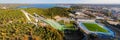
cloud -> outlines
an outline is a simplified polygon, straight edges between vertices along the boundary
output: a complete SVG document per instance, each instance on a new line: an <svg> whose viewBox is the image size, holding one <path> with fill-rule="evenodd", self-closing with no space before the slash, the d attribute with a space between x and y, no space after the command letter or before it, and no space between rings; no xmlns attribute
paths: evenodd
<svg viewBox="0 0 120 40"><path fill-rule="evenodd" d="M0 0L0 3L76 3L80 2L80 0Z"/></svg>
<svg viewBox="0 0 120 40"><path fill-rule="evenodd" d="M85 1L81 3L85 3L96 4L120 4L120 0L83 0Z"/></svg>
<svg viewBox="0 0 120 40"><path fill-rule="evenodd" d="M81 4L79 3L83 4L81 3L86 4L120 4L120 0L0 0L0 3L70 3Z"/></svg>

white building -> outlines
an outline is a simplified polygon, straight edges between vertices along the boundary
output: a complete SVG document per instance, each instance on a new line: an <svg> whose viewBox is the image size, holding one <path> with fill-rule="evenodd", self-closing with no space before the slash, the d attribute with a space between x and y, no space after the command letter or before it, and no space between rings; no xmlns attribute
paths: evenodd
<svg viewBox="0 0 120 40"><path fill-rule="evenodd" d="M7 9L7 7L3 7L0 9Z"/></svg>
<svg viewBox="0 0 120 40"><path fill-rule="evenodd" d="M102 17L96 16L96 19L104 19L104 17Z"/></svg>
<svg viewBox="0 0 120 40"><path fill-rule="evenodd" d="M85 14L86 13L81 12L77 12L74 14L77 14L79 16L89 16Z"/></svg>

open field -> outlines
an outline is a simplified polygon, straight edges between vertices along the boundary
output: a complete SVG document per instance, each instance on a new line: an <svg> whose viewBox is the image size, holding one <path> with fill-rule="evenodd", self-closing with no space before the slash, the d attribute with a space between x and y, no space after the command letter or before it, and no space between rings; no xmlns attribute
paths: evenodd
<svg viewBox="0 0 120 40"><path fill-rule="evenodd" d="M83 23L83 24L88 30L96 32L109 32L105 29L104 29L98 25L93 23Z"/></svg>

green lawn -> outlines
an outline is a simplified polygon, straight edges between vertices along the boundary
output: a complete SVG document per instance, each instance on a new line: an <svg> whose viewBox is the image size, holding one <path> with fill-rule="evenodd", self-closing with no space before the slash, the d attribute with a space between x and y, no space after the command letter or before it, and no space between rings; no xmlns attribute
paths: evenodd
<svg viewBox="0 0 120 40"><path fill-rule="evenodd" d="M85 25L87 29L91 31L93 31L96 32L94 31L101 32L109 32L98 25L93 23L83 23L84 27Z"/></svg>

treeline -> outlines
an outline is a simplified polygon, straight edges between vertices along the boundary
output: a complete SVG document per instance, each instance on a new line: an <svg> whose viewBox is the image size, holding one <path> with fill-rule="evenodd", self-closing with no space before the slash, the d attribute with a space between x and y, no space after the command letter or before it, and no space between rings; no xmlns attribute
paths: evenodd
<svg viewBox="0 0 120 40"><path fill-rule="evenodd" d="M35 13L40 14L38 15L43 15L45 17L49 18L53 18L53 17L58 15L64 17L68 17L69 11L68 13L69 8L56 7L52 7L54 8L48 8L44 9L40 8L25 8L26 11L32 14Z"/></svg>

